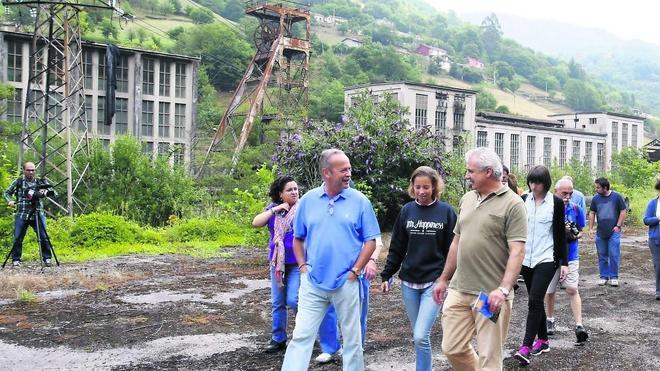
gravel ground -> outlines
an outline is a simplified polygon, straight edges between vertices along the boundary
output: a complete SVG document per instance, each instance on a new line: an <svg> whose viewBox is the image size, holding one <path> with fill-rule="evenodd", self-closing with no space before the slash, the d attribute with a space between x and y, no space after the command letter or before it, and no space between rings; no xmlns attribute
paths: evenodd
<svg viewBox="0 0 660 371"><path fill-rule="evenodd" d="M167 369L278 370L283 354L264 354L261 350L269 340L270 312L268 272L264 249L234 248L230 257L205 260L173 255L120 257L82 264L64 264L41 273L36 265L0 271L0 361L3 369ZM560 291L557 302L558 333L551 338L551 351L533 359L530 370L660 370L660 351L657 346L660 329L660 301L654 300L653 271L643 229L628 231L622 249L621 287L597 287L597 267L593 241L585 240L582 247L580 289L583 300L583 316L590 338L585 346L575 346L570 310L566 294ZM365 361L368 370L414 370L414 353L409 326L397 286L389 295L380 295L375 282L372 287ZM527 299L524 287L517 292L511 324L505 351L511 355L522 340ZM451 369L439 348L443 330L437 320L432 335L435 370ZM311 365L311 370L341 370L341 360L325 365ZM19 301L16 296L23 288L36 293L36 298ZM519 369L517 361L509 357L505 361L505 369Z"/></svg>

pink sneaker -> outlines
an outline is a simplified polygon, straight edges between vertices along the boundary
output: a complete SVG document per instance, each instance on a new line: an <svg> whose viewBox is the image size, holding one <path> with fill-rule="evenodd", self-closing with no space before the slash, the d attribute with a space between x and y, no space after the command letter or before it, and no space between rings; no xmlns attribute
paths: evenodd
<svg viewBox="0 0 660 371"><path fill-rule="evenodd" d="M539 339L534 342L531 352L531 355L539 355L546 352L549 352L550 348L548 340L543 340Z"/></svg>
<svg viewBox="0 0 660 371"><path fill-rule="evenodd" d="M531 348L528 346L523 345L519 348L518 352L513 357L519 360L521 365L525 366L530 364L530 360Z"/></svg>

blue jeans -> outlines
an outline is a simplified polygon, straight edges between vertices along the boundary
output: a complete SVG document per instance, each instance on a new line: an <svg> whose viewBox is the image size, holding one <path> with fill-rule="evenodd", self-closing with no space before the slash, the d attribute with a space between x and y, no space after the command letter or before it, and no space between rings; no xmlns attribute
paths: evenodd
<svg viewBox="0 0 660 371"><path fill-rule="evenodd" d="M333 305L330 305L326 314L320 326L319 333L320 346L323 353L334 354L341 348L337 318L335 310ZM369 302L369 293L370 281L365 278L363 274L359 276L360 284L360 321L363 346L366 341L367 318Z"/></svg>
<svg viewBox="0 0 660 371"><path fill-rule="evenodd" d="M656 288L656 296L660 296L660 240L656 239L649 239L649 245L650 249L655 272Z"/></svg>
<svg viewBox="0 0 660 371"><path fill-rule="evenodd" d="M416 358L416 371L432 370L432 355L430 337L431 330L442 307L434 301L432 294L435 284L424 289L414 289L402 284L401 289L403 299L407 315L411 324L415 346Z"/></svg>
<svg viewBox="0 0 660 371"><path fill-rule="evenodd" d="M17 215L15 219L15 223L14 240L12 250L12 261L21 261L23 241L27 230L31 226L37 232L35 220L25 220ZM38 214L41 222L39 226L39 237L41 244L41 251L42 259L51 259L51 249L46 232L46 219L44 214Z"/></svg>
<svg viewBox="0 0 660 371"><path fill-rule="evenodd" d="M285 264L284 286L283 288L278 287L274 272L274 267L271 266L270 272L271 280L272 321L272 340L278 342L283 342L287 340L287 334L286 334L288 314L287 313L287 306L295 312L297 311L298 301L298 292L300 285L300 273L297 264Z"/></svg>
<svg viewBox="0 0 660 371"><path fill-rule="evenodd" d="M598 255L598 262L600 277L602 279L618 279L620 256L620 233L615 232L607 239L602 238L597 233L595 241Z"/></svg>
<svg viewBox="0 0 660 371"><path fill-rule="evenodd" d="M342 362L344 371L364 371L364 364L360 325L359 294L359 282L347 280L342 286L332 291L325 291L317 288L309 282L308 273L302 273L301 280L298 310L292 339L288 345L282 366L282 371L304 371L308 369L315 340L322 320L330 304L335 306L341 326L344 349Z"/></svg>

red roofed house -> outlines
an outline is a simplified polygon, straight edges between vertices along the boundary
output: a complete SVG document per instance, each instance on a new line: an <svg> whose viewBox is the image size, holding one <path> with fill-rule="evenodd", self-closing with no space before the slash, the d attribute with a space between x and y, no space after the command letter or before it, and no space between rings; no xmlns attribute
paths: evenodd
<svg viewBox="0 0 660 371"><path fill-rule="evenodd" d="M416 48L415 53L425 56L429 57L438 56L443 56L447 55L447 51L443 49L429 45L425 44L421 44Z"/></svg>
<svg viewBox="0 0 660 371"><path fill-rule="evenodd" d="M484 63L475 58L469 57L467 59L467 65L470 67L479 69L483 69L484 67Z"/></svg>

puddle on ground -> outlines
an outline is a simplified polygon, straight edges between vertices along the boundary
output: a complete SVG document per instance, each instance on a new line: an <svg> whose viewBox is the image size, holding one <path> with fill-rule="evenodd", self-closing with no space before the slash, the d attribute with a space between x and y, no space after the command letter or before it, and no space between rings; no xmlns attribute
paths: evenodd
<svg viewBox="0 0 660 371"><path fill-rule="evenodd" d="M36 294L40 300L44 300L61 299L70 296L76 295L84 291L83 290L77 289L64 289L60 290L57 290L41 292Z"/></svg>
<svg viewBox="0 0 660 371"><path fill-rule="evenodd" d="M209 297L206 295L198 293L192 293L178 292L170 290L165 290L152 293L137 295L129 295L121 296L119 299L127 303L138 304L146 304L155 305L169 302L190 301L214 304L232 305L232 300L257 290L270 287L270 280L255 280L243 279L241 280L233 280L228 284L242 284L246 287L223 293L219 293Z"/></svg>
<svg viewBox="0 0 660 371"><path fill-rule="evenodd" d="M109 349L92 352L87 352L66 347L48 348L34 348L11 344L0 341L0 363L4 369L24 370L28 364L30 369L71 369L72 365L80 369L107 368L125 365L160 361L173 357L188 357L196 360L206 358L216 354L233 351L240 348L254 346L254 341L249 339L255 334L205 334L187 336L165 337L134 346Z"/></svg>

